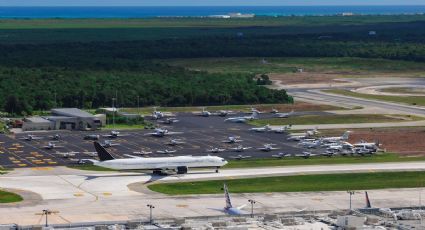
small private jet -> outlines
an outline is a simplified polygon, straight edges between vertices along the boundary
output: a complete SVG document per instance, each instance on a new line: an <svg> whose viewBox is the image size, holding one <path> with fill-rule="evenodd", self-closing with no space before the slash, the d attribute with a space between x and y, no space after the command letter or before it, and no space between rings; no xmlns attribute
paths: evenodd
<svg viewBox="0 0 425 230"><path fill-rule="evenodd" d="M102 135L102 137L112 138L116 138L121 137L130 136L127 134L122 134L118 131L113 130L111 131L110 132L110 133L106 135Z"/></svg>
<svg viewBox="0 0 425 230"><path fill-rule="evenodd" d="M231 136L226 139L228 140L223 140L222 143L226 143L230 144L242 142L244 140L237 139L240 137Z"/></svg>
<svg viewBox="0 0 425 230"><path fill-rule="evenodd" d="M270 152L271 151L280 149L281 148L272 147L276 145L277 144L264 144L264 146L256 149L258 149L258 150L266 152Z"/></svg>
<svg viewBox="0 0 425 230"><path fill-rule="evenodd" d="M115 146L119 146L121 144L117 143L116 143L110 140L103 140L105 141L101 144L102 146L102 147L106 148L110 148Z"/></svg>
<svg viewBox="0 0 425 230"><path fill-rule="evenodd" d="M258 114L260 113L256 112L254 112L249 116L232 117L231 117L224 120L226 122L242 123L246 123L246 122L258 119Z"/></svg>
<svg viewBox="0 0 425 230"><path fill-rule="evenodd" d="M145 136L163 137L165 136L172 135L176 135L183 134L183 132L171 132L166 129L157 128L154 132L150 133L146 133Z"/></svg>
<svg viewBox="0 0 425 230"><path fill-rule="evenodd" d="M64 146L59 146L57 145L53 142L47 142L49 143L45 146L43 146L44 149L53 150L51 149L60 148L64 148Z"/></svg>
<svg viewBox="0 0 425 230"><path fill-rule="evenodd" d="M279 113L281 112L274 113L273 117L278 118L288 118L294 114L295 112L292 110L291 112L285 113Z"/></svg>
<svg viewBox="0 0 425 230"><path fill-rule="evenodd" d="M251 158L251 156L239 155L235 156L230 156L229 158L237 160L239 160Z"/></svg>
<svg viewBox="0 0 425 230"><path fill-rule="evenodd" d="M266 125L262 127L260 127L250 128L249 131L260 132L268 132L273 131L271 127L269 126L271 125L266 124L268 125Z"/></svg>
<svg viewBox="0 0 425 230"><path fill-rule="evenodd" d="M177 152L177 150L163 149L165 150L160 150L156 151L156 153L163 154L171 154Z"/></svg>
<svg viewBox="0 0 425 230"><path fill-rule="evenodd" d="M44 138L42 137L37 136L29 134L27 136L19 138L21 140L31 141L34 140L40 140Z"/></svg>
<svg viewBox="0 0 425 230"><path fill-rule="evenodd" d="M175 146L184 144L187 142L185 142L180 139L171 139L170 141L166 143L166 145Z"/></svg>
<svg viewBox="0 0 425 230"><path fill-rule="evenodd" d="M245 147L241 145L237 145L239 146L233 148L229 148L229 150L236 152L243 152L243 151L251 149L253 147Z"/></svg>
<svg viewBox="0 0 425 230"><path fill-rule="evenodd" d="M281 159L285 157L290 157L291 155L287 153L284 153L280 152L280 153L273 155L272 156L272 157Z"/></svg>
<svg viewBox="0 0 425 230"><path fill-rule="evenodd" d="M218 153L226 151L226 149L218 148L213 148L205 150L210 153Z"/></svg>

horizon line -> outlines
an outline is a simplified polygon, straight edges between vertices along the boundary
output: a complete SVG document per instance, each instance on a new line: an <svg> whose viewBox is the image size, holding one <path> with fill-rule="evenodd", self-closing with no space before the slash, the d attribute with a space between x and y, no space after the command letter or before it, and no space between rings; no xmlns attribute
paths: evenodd
<svg viewBox="0 0 425 230"><path fill-rule="evenodd" d="M360 4L353 4L341 5L329 4L307 5L104 5L98 6L100 5L0 5L0 7L286 7L307 7L330 6L344 7L355 6L363 6L367 7L382 6L425 6L425 2L424 4L385 4L387 5L379 4L368 5Z"/></svg>

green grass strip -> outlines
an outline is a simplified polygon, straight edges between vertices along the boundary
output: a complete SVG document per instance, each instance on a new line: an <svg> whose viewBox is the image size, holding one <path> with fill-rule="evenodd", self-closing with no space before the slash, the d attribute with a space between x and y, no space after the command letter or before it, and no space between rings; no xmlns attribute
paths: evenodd
<svg viewBox="0 0 425 230"><path fill-rule="evenodd" d="M227 183L231 193L253 193L276 192L299 192L322 191L366 190L373 189L398 188L403 188L422 187L425 181L425 172L381 172L379 173L364 173L342 174L307 175L295 176L287 176L243 179L225 180L202 181L196 182L170 183L157 184L149 185L148 188L154 191L166 194L173 195L206 194L216 194L223 193L222 189L223 183Z"/></svg>

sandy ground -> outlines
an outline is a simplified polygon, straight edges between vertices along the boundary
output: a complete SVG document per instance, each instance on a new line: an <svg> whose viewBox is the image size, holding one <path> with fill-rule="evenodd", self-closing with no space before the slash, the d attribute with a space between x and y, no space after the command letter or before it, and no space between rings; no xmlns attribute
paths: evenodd
<svg viewBox="0 0 425 230"><path fill-rule="evenodd" d="M381 129L359 130L354 131L350 136L349 143L354 143L361 140L372 141L376 141L382 143L382 148L383 148L390 152L396 152L402 155L416 156L418 155L425 156L425 128L393 128L391 129Z"/></svg>
<svg viewBox="0 0 425 230"><path fill-rule="evenodd" d="M404 88L411 89L412 93L408 93L393 92L381 91L384 89L390 89L395 87L392 85L384 85L380 86L377 86L363 87L352 90L353 92L365 94L381 95L394 96L425 96L423 92L419 94L420 90L423 90L425 86L421 85L398 85L397 88ZM413 94L414 90L417 90L415 94L414 92Z"/></svg>

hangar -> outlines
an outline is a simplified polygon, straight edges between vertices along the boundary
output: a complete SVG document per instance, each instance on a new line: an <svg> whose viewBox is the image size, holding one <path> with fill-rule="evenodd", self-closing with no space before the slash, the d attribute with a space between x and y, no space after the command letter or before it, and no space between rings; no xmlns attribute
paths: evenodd
<svg viewBox="0 0 425 230"><path fill-rule="evenodd" d="M42 130L95 130L100 129L104 122L102 122L102 117L97 116L76 108L56 108L51 110L51 116L33 117L24 119L23 131Z"/></svg>

